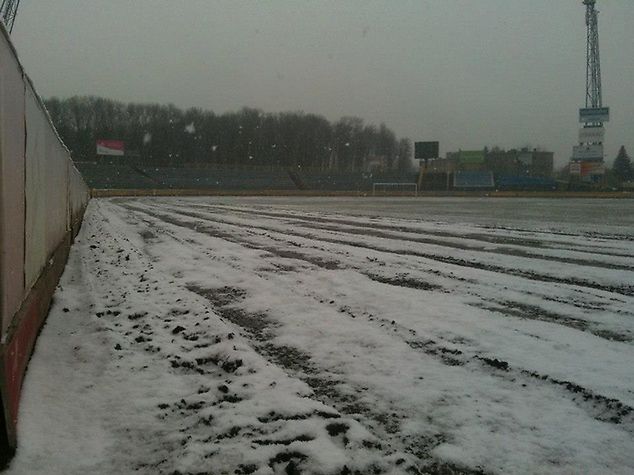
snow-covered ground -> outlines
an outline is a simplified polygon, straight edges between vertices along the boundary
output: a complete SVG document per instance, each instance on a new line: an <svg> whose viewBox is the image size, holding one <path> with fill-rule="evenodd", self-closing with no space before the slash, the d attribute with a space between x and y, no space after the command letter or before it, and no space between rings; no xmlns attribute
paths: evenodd
<svg viewBox="0 0 634 475"><path fill-rule="evenodd" d="M553 473L632 474L634 470L634 245L631 213L603 227L599 211L588 224L549 217L547 208L530 219L495 220L490 201L482 201L480 213L455 215L456 201L445 203L446 221L439 203L429 202L427 219L398 212L398 202L382 213L379 200L361 200L356 214L353 201L341 202L348 212L337 212L337 199L296 201L288 206L276 200L192 198L92 200L29 368L22 401L18 453L8 472L12 474L387 473ZM579 214L574 201L552 202Z"/></svg>

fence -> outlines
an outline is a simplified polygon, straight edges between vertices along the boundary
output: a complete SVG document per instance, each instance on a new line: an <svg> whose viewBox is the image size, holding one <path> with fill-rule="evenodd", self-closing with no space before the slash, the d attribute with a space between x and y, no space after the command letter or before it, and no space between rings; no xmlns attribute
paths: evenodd
<svg viewBox="0 0 634 475"><path fill-rule="evenodd" d="M0 456L5 459L16 445L17 437L16 433L19 399L24 373L38 332L46 316L53 292L64 267L72 238L78 230L89 196L89 190L71 160L69 153L58 136L40 99L22 67L4 26L0 24L0 324L0 394L2 405L0 432Z"/></svg>

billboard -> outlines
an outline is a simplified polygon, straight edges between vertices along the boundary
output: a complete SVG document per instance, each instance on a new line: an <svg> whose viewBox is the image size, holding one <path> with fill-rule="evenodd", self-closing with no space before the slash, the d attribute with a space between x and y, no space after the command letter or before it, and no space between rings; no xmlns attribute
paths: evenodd
<svg viewBox="0 0 634 475"><path fill-rule="evenodd" d="M123 141L115 140L108 140L98 139L97 142L97 155L116 156L125 156L125 146Z"/></svg>
<svg viewBox="0 0 634 475"><path fill-rule="evenodd" d="M375 169L380 169L385 168L387 161L387 157L383 156L371 155L367 158L366 165L366 171L371 171Z"/></svg>
<svg viewBox="0 0 634 475"><path fill-rule="evenodd" d="M484 153L481 149L477 151L459 151L459 160L460 164L479 164L484 163L485 158L484 157Z"/></svg>
<svg viewBox="0 0 634 475"><path fill-rule="evenodd" d="M526 166L531 166L533 163L533 153L529 152L521 152L518 156L518 161L522 164Z"/></svg>
<svg viewBox="0 0 634 475"><path fill-rule="evenodd" d="M603 162L593 161L581 161L579 162L571 162L569 169L571 175L578 176L582 178L587 178L595 176L603 176L605 173L605 166Z"/></svg>
<svg viewBox="0 0 634 475"><path fill-rule="evenodd" d="M579 143L603 143L605 136L605 127L584 127L579 130Z"/></svg>
<svg viewBox="0 0 634 475"><path fill-rule="evenodd" d="M594 144L590 145L581 145L573 147L573 160L603 160L604 155L603 148L603 144Z"/></svg>
<svg viewBox="0 0 634 475"><path fill-rule="evenodd" d="M415 159L431 159L439 157L439 142L415 142Z"/></svg>
<svg viewBox="0 0 634 475"><path fill-rule="evenodd" d="M583 108L579 110L579 121L582 123L590 123L609 122L609 108Z"/></svg>

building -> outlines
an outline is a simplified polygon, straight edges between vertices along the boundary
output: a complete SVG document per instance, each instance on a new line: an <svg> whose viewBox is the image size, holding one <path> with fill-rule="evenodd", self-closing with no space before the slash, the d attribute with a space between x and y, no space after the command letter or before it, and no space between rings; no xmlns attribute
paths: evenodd
<svg viewBox="0 0 634 475"><path fill-rule="evenodd" d="M448 153L446 158L455 164L456 171L490 171L497 176L526 176L550 178L554 173L554 153L543 151L524 149L519 149L504 150L498 149L478 151L463 151Z"/></svg>

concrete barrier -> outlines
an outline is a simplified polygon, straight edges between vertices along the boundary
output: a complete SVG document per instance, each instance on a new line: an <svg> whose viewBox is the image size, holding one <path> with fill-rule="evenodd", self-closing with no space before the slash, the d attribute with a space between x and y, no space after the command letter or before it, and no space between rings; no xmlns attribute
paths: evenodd
<svg viewBox="0 0 634 475"><path fill-rule="evenodd" d="M54 290L64 268L72 239L78 230L91 193L73 164L68 151L62 142L30 80L24 71L4 26L0 23L0 394L2 410L0 414L0 463L9 459L17 444L17 422L21 389L25 371L39 331L46 317Z"/></svg>

